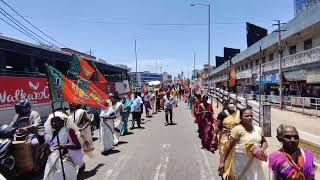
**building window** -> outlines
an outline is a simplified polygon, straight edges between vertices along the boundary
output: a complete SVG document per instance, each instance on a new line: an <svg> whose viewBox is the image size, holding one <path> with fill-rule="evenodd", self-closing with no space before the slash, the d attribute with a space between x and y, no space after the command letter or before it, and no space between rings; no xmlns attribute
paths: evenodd
<svg viewBox="0 0 320 180"><path fill-rule="evenodd" d="M307 50L312 48L312 39L307 39L309 40L305 40L304 43L304 50Z"/></svg>
<svg viewBox="0 0 320 180"><path fill-rule="evenodd" d="M240 66L237 67L238 72L240 72Z"/></svg>
<svg viewBox="0 0 320 180"><path fill-rule="evenodd" d="M253 62L251 60L250 64L250 68L253 68Z"/></svg>
<svg viewBox="0 0 320 180"><path fill-rule="evenodd" d="M256 65L259 65L259 59L256 60Z"/></svg>
<svg viewBox="0 0 320 180"><path fill-rule="evenodd" d="M246 66L246 69L248 69L248 64L244 65Z"/></svg>
<svg viewBox="0 0 320 180"><path fill-rule="evenodd" d="M274 59L274 53L270 53L269 56L269 61L273 61Z"/></svg>
<svg viewBox="0 0 320 180"><path fill-rule="evenodd" d="M283 50L280 50L280 56L283 57Z"/></svg>
<svg viewBox="0 0 320 180"><path fill-rule="evenodd" d="M296 45L292 45L294 46L290 46L289 49L289 54L291 55L296 54Z"/></svg>
<svg viewBox="0 0 320 180"><path fill-rule="evenodd" d="M262 64L266 63L265 62L265 57L262 57Z"/></svg>

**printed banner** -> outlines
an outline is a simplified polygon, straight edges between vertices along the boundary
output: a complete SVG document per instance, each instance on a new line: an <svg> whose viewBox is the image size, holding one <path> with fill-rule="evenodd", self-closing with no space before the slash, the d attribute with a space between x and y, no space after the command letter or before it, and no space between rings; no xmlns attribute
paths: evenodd
<svg viewBox="0 0 320 180"><path fill-rule="evenodd" d="M46 78L40 78L22 77L0 76L0 108L10 107L14 106L17 101L21 99L25 99L27 98L31 100L32 100L32 104L47 103L51 102L50 101L50 94Z"/></svg>

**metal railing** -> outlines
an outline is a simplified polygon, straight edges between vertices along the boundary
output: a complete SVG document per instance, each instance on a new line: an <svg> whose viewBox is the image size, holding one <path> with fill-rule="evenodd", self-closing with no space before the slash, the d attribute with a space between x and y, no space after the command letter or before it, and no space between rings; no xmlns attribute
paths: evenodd
<svg viewBox="0 0 320 180"><path fill-rule="evenodd" d="M259 102L255 101L256 100L246 98L242 96L236 95L238 94L233 94L218 88L212 88L210 91L207 87L206 92L208 96L217 100L217 106L220 103L224 104L224 102L228 100L230 98L236 100L238 109L242 109L248 107L252 108L253 114L253 118L257 125L259 125L263 130L265 136L267 137L271 137L271 112L270 105L265 103L260 106Z"/></svg>
<svg viewBox="0 0 320 180"><path fill-rule="evenodd" d="M320 116L320 98L308 97L302 97L288 96L284 96L283 99L284 104L286 109L311 115ZM276 105L280 104L280 96L274 95L261 95L261 101L271 103L274 105ZM260 99L260 95L246 94L238 94L238 95L250 100L255 100L259 101Z"/></svg>

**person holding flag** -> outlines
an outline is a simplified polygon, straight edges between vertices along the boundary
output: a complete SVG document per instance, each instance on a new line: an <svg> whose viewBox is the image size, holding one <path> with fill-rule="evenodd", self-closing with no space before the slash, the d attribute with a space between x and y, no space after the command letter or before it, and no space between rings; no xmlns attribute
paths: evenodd
<svg viewBox="0 0 320 180"><path fill-rule="evenodd" d="M50 114L47 120L44 125L46 134L45 138L52 152L48 158L45 169L44 174L44 180L52 180L63 179L63 177L68 180L77 180L77 172L79 168L84 170L84 163L83 158L84 154L79 140L80 136L79 130L77 126L73 121L69 121L67 115L61 112L55 112ZM62 152L63 160L63 168L59 161L59 157L61 158L59 154L59 148Z"/></svg>

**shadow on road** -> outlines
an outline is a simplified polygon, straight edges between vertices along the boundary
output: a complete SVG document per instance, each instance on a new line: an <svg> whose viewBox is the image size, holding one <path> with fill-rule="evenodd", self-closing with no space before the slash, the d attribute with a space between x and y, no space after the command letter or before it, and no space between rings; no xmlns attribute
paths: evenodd
<svg viewBox="0 0 320 180"><path fill-rule="evenodd" d="M120 141L119 140L118 145L127 144L129 142L125 141Z"/></svg>
<svg viewBox="0 0 320 180"><path fill-rule="evenodd" d="M99 139L97 138L99 137L92 137L92 139L94 142Z"/></svg>
<svg viewBox="0 0 320 180"><path fill-rule="evenodd" d="M133 132L128 132L123 136L126 136L134 134Z"/></svg>
<svg viewBox="0 0 320 180"><path fill-rule="evenodd" d="M119 150L109 150L111 151L102 152L101 154L105 156L111 155L114 154L122 152Z"/></svg>
<svg viewBox="0 0 320 180"><path fill-rule="evenodd" d="M101 163L99 164L93 169L89 171L84 171L80 176L79 174L78 180L81 180L89 178L95 176L99 168L100 168L105 165L102 163Z"/></svg>

